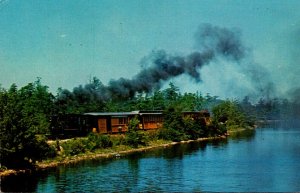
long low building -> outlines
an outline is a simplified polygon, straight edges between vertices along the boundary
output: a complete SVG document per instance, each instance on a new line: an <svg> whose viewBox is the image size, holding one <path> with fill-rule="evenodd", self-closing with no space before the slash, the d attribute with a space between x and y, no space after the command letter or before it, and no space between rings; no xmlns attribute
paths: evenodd
<svg viewBox="0 0 300 193"><path fill-rule="evenodd" d="M94 132L103 133L111 133L126 132L128 129L128 124L130 120L131 119L136 116L139 120L140 121L139 128L140 129L146 130L157 129L161 127L163 122L163 112L161 111L134 111L130 112L99 112L87 113L83 114L89 116L92 122Z"/></svg>
<svg viewBox="0 0 300 193"><path fill-rule="evenodd" d="M128 123L133 117L137 117L139 121L139 129L144 130L153 130L161 128L164 120L163 111L133 111L129 112L92 112L81 114L69 114L53 116L51 120L51 132L53 136L68 135L85 135L90 132L105 134L121 133L128 131ZM207 125L210 123L210 114L206 109L201 111L190 111L182 112L183 117L189 117L193 119L201 118L203 123Z"/></svg>

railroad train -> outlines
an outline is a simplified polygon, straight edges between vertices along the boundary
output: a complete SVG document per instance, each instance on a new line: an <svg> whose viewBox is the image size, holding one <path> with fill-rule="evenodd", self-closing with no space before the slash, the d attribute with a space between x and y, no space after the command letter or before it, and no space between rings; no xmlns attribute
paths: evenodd
<svg viewBox="0 0 300 193"><path fill-rule="evenodd" d="M164 118L163 111L133 111L129 112L93 112L81 114L70 114L58 115L52 116L50 122L51 122L50 126L51 136L60 137L85 136L91 132L105 134L109 134L124 133L128 131L128 123L133 117L137 117L139 121L139 129L144 130L153 130L161 128L163 124ZM210 124L210 114L206 109L201 111L186 111L181 113L185 117L189 116L193 119L201 119L203 123L207 125Z"/></svg>

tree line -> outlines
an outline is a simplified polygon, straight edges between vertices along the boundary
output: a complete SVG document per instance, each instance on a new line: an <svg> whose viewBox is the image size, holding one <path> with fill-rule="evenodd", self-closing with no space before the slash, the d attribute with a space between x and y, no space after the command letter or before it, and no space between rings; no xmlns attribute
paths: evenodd
<svg viewBox="0 0 300 193"><path fill-rule="evenodd" d="M227 129L234 128L252 126L256 119L283 118L299 113L299 103L276 99L270 100L265 100L261 99L257 104L251 104L246 96L243 101L233 100L222 100L217 97L206 94L205 96L198 92L194 93L180 93L179 88L170 82L168 89L160 90L156 90L151 93L138 93L133 97L129 98L115 97L106 97L101 93L103 85L99 79L94 76L87 85L75 87L72 91L59 88L55 96L48 90L48 86L42 84L40 78L24 87L18 88L16 84L13 84L7 89L0 87L0 112L1 166L16 168L17 167L27 167L32 162L50 157L56 156L56 149L46 143L46 136L49 132L50 119L51 115L74 113L97 112L109 112L143 110L163 110L165 115L163 128L159 131L158 136L165 139L176 141L196 138L225 133ZM179 113L183 111L198 111L205 109L209 110L213 116L211 128L206 128L202 126L203 124L183 118ZM127 140L128 144L138 144L144 140L143 135L136 131L134 125L128 133L129 138ZM140 137L140 141L133 140Z"/></svg>

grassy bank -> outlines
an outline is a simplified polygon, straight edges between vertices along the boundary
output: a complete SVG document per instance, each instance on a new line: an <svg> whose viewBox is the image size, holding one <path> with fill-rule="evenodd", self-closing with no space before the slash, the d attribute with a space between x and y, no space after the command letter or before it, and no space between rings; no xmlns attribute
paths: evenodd
<svg viewBox="0 0 300 193"><path fill-rule="evenodd" d="M85 160L94 159L109 158L120 157L133 153L146 151L158 148L167 147L177 144L182 143L188 143L196 141L202 141L216 139L220 138L224 138L226 136L220 136L218 137L214 137L200 138L196 140L191 140L185 141L175 142L164 140L154 140L149 142L146 146L140 145L136 148L126 145L119 145L111 147L112 148L98 149L93 152L88 152L72 156L59 156L54 159L45 160L45 161L38 163L37 164L37 169L41 169L59 166L60 165L64 165L72 163L74 163Z"/></svg>
<svg viewBox="0 0 300 193"><path fill-rule="evenodd" d="M34 169L16 170L4 170L0 172L1 177L12 175L16 175L22 173L29 173L34 170L38 170L56 167L62 165L66 165L76 163L84 160L101 159L107 159L117 157L121 157L132 153L139 152L148 151L157 148L162 148L171 146L180 143L188 143L196 141L202 141L221 138L223 138L226 136L221 136L217 137L200 138L196 140L190 140L186 141L174 142L166 140L157 139L149 141L146 145L140 145L136 148L131 146L122 144L118 145L114 145L108 148L100 148L93 151L88 151L74 155L67 155L59 151L58 154L55 158L41 161L36 163ZM63 146L63 143L69 143L70 140L61 140L61 146ZM118 138L121 136L112 136L112 138ZM51 142L53 145L57 142ZM60 150L63 151L65 150Z"/></svg>
<svg viewBox="0 0 300 193"><path fill-rule="evenodd" d="M10 170L3 168L0 171L0 177L14 174L30 172L37 170L71 164L85 160L94 159L100 159L104 158L107 159L117 157L121 157L125 155L137 152L147 151L156 148L166 147L180 143L187 143L195 141L201 141L222 138L226 138L227 134L233 136L237 133L242 132L246 130L253 129L252 127L243 128L239 127L235 127L233 128L228 128L228 132L223 135L221 134L210 137L205 137L194 140L187 140L192 138L189 138L185 135L177 142L173 142L175 138L172 140L167 140L161 137L161 132L155 131L132 131L125 134L108 135L90 134L86 137L61 140L48 141L48 143L54 151L56 156L45 160L35 162L29 169L15 170ZM162 133L165 134L169 137L171 133Z"/></svg>

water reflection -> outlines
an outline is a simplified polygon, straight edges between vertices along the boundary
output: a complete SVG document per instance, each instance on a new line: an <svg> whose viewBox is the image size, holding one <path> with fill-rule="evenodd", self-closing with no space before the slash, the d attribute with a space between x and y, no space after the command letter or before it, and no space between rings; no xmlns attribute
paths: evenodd
<svg viewBox="0 0 300 193"><path fill-rule="evenodd" d="M232 133L230 137L225 139L186 143L132 154L119 158L91 160L72 165L58 167L54 169L28 176L20 176L2 181L2 191L72 192L116 192L139 192L143 191L160 192L175 192L179 191L188 192L212 191L296 191L300 189L298 183L300 179L300 143L300 130L272 129L257 129L256 131L252 130L242 132ZM17 188L15 184L21 184Z"/></svg>
<svg viewBox="0 0 300 193"><path fill-rule="evenodd" d="M41 172L34 172L16 175L12 175L7 177L2 177L1 180L1 192L32 192L36 191L38 184L39 183L41 178L45 178L48 176L48 172L44 171L39 171Z"/></svg>
<svg viewBox="0 0 300 193"><path fill-rule="evenodd" d="M155 150L151 150L147 152L139 152L125 156L120 159L106 159L88 160L66 166L61 166L56 168L25 175L12 176L2 179L1 189L4 191L14 192L19 191L25 191L32 192L38 190L43 192L46 191L50 192L54 191L65 192L77 190L81 191L80 186L82 178L87 182L87 176L94 176L89 179L90 184L101 182L107 183L108 178L112 181L110 189L112 190L130 191L134 191L133 187L140 183L141 175L141 171L146 169L148 173L142 172L142 176L157 176L155 175L163 170L171 177L167 180L175 184L181 178L182 172L182 160L187 155L192 155L198 152L205 152L207 146L218 147L226 146L228 143L228 139L216 139L214 140L177 144L172 146L159 148ZM159 191L163 190L157 185L163 183L158 175L156 178L151 178L143 185L145 189L151 188L151 190ZM235 139L240 139L245 138L241 133L232 137ZM148 159L147 168L143 163L143 169L140 168L140 162L142 162ZM118 168L118 172L112 173L114 162ZM92 172L85 172L88 171L98 171L98 175ZM251 135L247 135L246 139L252 136ZM166 160L165 164L160 160ZM18 186L15 185L17 181ZM104 188L107 190L108 186Z"/></svg>
<svg viewBox="0 0 300 193"><path fill-rule="evenodd" d="M248 129L246 130L236 132L232 132L230 135L230 139L234 140L235 141L239 141L244 140L249 141L253 140L254 136L255 138L256 130L252 129Z"/></svg>

